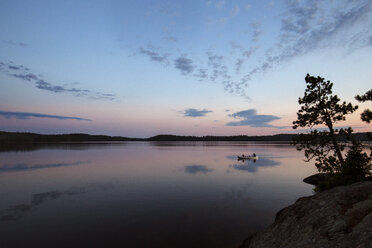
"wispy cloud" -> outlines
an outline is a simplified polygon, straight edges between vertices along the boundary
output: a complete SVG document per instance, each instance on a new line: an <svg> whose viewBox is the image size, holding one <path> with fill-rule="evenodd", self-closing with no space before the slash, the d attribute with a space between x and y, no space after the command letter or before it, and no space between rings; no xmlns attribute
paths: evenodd
<svg viewBox="0 0 372 248"><path fill-rule="evenodd" d="M231 41L230 44L231 48L234 49L238 50L242 50L245 48L243 46L234 41Z"/></svg>
<svg viewBox="0 0 372 248"><path fill-rule="evenodd" d="M83 118L77 117L73 117L54 115L42 114L38 113L22 112L14 112L4 111L0 111L0 116L2 116L6 118L27 119L32 118L30 117L37 118L49 118L63 120L70 120L87 121L91 121L91 120Z"/></svg>
<svg viewBox="0 0 372 248"><path fill-rule="evenodd" d="M230 50L221 49L217 50L210 47L200 56L178 46L177 51L182 56L163 53L159 50L143 49L141 55L149 57L152 62L164 63L181 72L181 75L187 76L199 81L221 84L227 92L249 100L249 95L247 89L251 80L258 74L263 74L279 64L287 62L299 56L310 53L322 48L339 45L346 49L354 50L361 47L372 46L372 2L365 0L354 1L344 0L335 1L313 0L306 1L290 0L284 0L284 11L279 15L279 26L269 28L277 28L277 36L270 36L270 40L264 40L265 22L253 19L247 22L248 30L244 31L249 35L249 43L236 41L229 42ZM244 4L240 6L227 1L212 0L207 2L207 6L219 13L208 18L208 23L222 27L225 24L244 8ZM163 51L171 51L163 47ZM248 44L246 47L240 44Z"/></svg>
<svg viewBox="0 0 372 248"><path fill-rule="evenodd" d="M172 42L177 42L177 38L174 36L166 36L165 39Z"/></svg>
<svg viewBox="0 0 372 248"><path fill-rule="evenodd" d="M213 26L213 25L217 26L222 27L225 25L228 20L228 17L215 18L207 17L206 20L206 24L209 25Z"/></svg>
<svg viewBox="0 0 372 248"><path fill-rule="evenodd" d="M234 74L235 81L231 80L232 78L230 66L225 63L222 56L215 58L210 54L208 54L208 60L214 62L209 62L211 74L208 79L214 83L218 77L224 86L225 90L231 93L236 94L248 99L250 98L246 93L246 89L253 76L259 73L265 73L276 65L285 62L302 55L310 53L319 48L336 45L340 45L347 47L355 48L372 45L372 1L342 1L343 8L339 8L340 2L336 1L331 3L319 0L302 1L288 0L286 10L282 16L280 29L278 39L274 42L272 47L267 49L259 63L252 67L240 77ZM240 56L236 58L234 64L235 74L240 74L245 63L259 48L257 45L243 51L242 48L234 43L231 48L240 51ZM263 26L260 21L250 22L250 26L252 41L257 44L261 38L263 31ZM255 65L250 61L249 66Z"/></svg>
<svg viewBox="0 0 372 248"><path fill-rule="evenodd" d="M177 7L176 6L172 6L168 5L166 6L164 6L159 9L159 13L169 17L174 17L179 15L179 11Z"/></svg>
<svg viewBox="0 0 372 248"><path fill-rule="evenodd" d="M168 54L161 54L160 52L153 48L149 48L145 49L146 48L140 48L139 51L139 53L146 56L151 60L157 62L167 62Z"/></svg>
<svg viewBox="0 0 372 248"><path fill-rule="evenodd" d="M31 71L28 67L21 65L16 65L11 62L7 63L3 62L0 62L0 71L5 74L12 77L20 79L25 81L34 83L35 87L39 89L48 91L56 93L69 93L75 96L80 97L86 97L90 99L105 100L110 100L112 101L116 99L116 95L107 93L97 92L89 90L72 87L67 87L60 85L56 85L46 81L38 74Z"/></svg>
<svg viewBox="0 0 372 248"><path fill-rule="evenodd" d="M284 127L275 126L268 123L272 122L281 118L273 115L257 115L255 108L242 111L238 112L229 115L229 118L230 117L241 120L233 122L229 122L225 125L230 126L244 126L259 127L263 127L282 128L286 128Z"/></svg>
<svg viewBox="0 0 372 248"><path fill-rule="evenodd" d="M205 24L215 26L222 27L231 20L235 17L241 12L241 7L237 4L236 4L229 9L231 10L226 10L226 11L222 17L221 16L217 17L212 17L210 16L206 18L206 20ZM219 1L208 1L207 4L208 7L212 6L216 8L217 10L221 11L225 11L225 9L226 1L221 0Z"/></svg>
<svg viewBox="0 0 372 248"><path fill-rule="evenodd" d="M270 8L274 7L275 3L275 1L271 0L273 1L271 1L266 4L265 3L265 8Z"/></svg>
<svg viewBox="0 0 372 248"><path fill-rule="evenodd" d="M241 58L238 58L235 63L235 71L238 73L240 73L240 71L244 62L245 62L245 60Z"/></svg>
<svg viewBox="0 0 372 248"><path fill-rule="evenodd" d="M230 41L231 53L235 53L235 61L233 65L231 65L232 57L222 55L211 49L205 52L205 57L193 59L195 56L190 53L182 52L182 49L178 49L182 55L175 56L170 53L164 53L160 51L164 49L149 47L147 48L139 47L139 54L148 57L153 62L160 63L165 66L169 66L181 72L181 75L192 77L198 81L216 83L221 84L227 92L241 96L246 99L250 99L246 93L246 89L248 85L248 80L245 75L241 76L239 74L245 64L258 49L258 45L247 48L240 44L234 41ZM172 65L168 61L173 61Z"/></svg>
<svg viewBox="0 0 372 248"><path fill-rule="evenodd" d="M200 117L207 116L205 115L214 111L212 111L204 109L203 110L199 110L192 108L188 109L187 109L183 111L184 116L187 117Z"/></svg>
<svg viewBox="0 0 372 248"><path fill-rule="evenodd" d="M3 43L13 46L24 47L28 47L26 46L30 45L24 42L18 42L11 40L3 40Z"/></svg>
<svg viewBox="0 0 372 248"><path fill-rule="evenodd" d="M216 7L214 8L221 9L223 6L224 8L224 6L226 2L225 0L217 0L215 1L208 1L213 3L212 4Z"/></svg>
<svg viewBox="0 0 372 248"><path fill-rule="evenodd" d="M254 21L256 22L252 22L250 25L252 32L252 41L254 42L258 42L263 32L262 25L262 23L258 21Z"/></svg>
<svg viewBox="0 0 372 248"><path fill-rule="evenodd" d="M184 55L179 57L174 60L174 65L176 69L180 70L183 75L185 75L189 74L194 71L195 67L194 63L193 65L193 60Z"/></svg>
<svg viewBox="0 0 372 248"><path fill-rule="evenodd" d="M158 2L155 4L149 4L145 13L148 16L159 16L159 14L166 17L171 18L173 18L179 16L182 11L180 10L180 6L179 6L175 3L171 2L167 2L161 3L162 2Z"/></svg>
<svg viewBox="0 0 372 248"><path fill-rule="evenodd" d="M173 68L180 71L182 76L190 76L199 81L222 84L225 90L230 93L241 96L246 99L250 99L246 93L246 89L248 85L248 79L245 75L239 76L240 72L245 64L257 50L259 46L253 46L248 49L241 45L233 41L230 42L231 51L238 54L235 58L233 66L229 63L233 58L223 56L210 48L205 54L205 58L191 59L192 55L187 53L182 53L182 55L172 58L172 54L163 54L156 50L144 49L140 48L142 55L149 57L152 62L159 62L165 65L169 65L169 62L163 63L165 61L173 60Z"/></svg>
<svg viewBox="0 0 372 248"><path fill-rule="evenodd" d="M25 71L27 72L31 70L27 67L22 65L17 65L12 62L7 63L3 62L0 62L0 72L1 70L6 72L13 71Z"/></svg>
<svg viewBox="0 0 372 248"><path fill-rule="evenodd" d="M369 40L372 35L372 1L333 1L333 2L318 0L300 1L292 0L288 0L286 9L281 20L281 27L279 37L274 46L267 51L267 55L262 62L250 70L245 76L246 80L250 81L253 75L259 73L263 73L272 68L276 65L290 60L294 58L314 51L321 48L340 45L345 48L352 47L352 50L365 46L371 46Z"/></svg>
<svg viewBox="0 0 372 248"><path fill-rule="evenodd" d="M235 16L239 14L240 12L240 7L237 5L236 5L231 9L230 14L231 16Z"/></svg>
<svg viewBox="0 0 372 248"><path fill-rule="evenodd" d="M202 81L207 79L208 77L208 70L206 69L200 69L202 68L198 69L196 73L193 76L197 78L199 80L197 81Z"/></svg>
<svg viewBox="0 0 372 248"><path fill-rule="evenodd" d="M240 74L242 67L245 62L250 59L251 55L259 48L256 46L248 49L242 48L241 51L240 57L237 58L235 64L235 70L236 74Z"/></svg>
<svg viewBox="0 0 372 248"><path fill-rule="evenodd" d="M213 82L215 82L218 78L222 78L227 76L227 68L224 64L224 56L218 55L211 51L209 51L205 54L207 55L208 67L211 68L211 75L209 76L209 80Z"/></svg>

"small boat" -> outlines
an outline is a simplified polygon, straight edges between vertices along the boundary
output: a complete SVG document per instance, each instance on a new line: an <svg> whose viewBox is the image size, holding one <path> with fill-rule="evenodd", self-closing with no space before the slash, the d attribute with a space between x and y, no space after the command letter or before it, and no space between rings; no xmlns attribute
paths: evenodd
<svg viewBox="0 0 372 248"><path fill-rule="evenodd" d="M238 160L247 160L245 159L249 160L247 159L252 160L257 160L258 158L258 156L238 156Z"/></svg>

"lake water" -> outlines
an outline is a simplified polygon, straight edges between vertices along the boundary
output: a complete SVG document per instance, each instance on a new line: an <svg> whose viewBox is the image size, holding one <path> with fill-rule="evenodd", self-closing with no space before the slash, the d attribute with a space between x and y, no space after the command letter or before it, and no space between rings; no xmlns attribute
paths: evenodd
<svg viewBox="0 0 372 248"><path fill-rule="evenodd" d="M311 195L313 186L302 183L302 179L316 172L314 166L303 161L303 154L290 145L280 144L258 144L243 142L128 142L111 144L63 144L44 147L36 150L15 152L0 152L0 247L175 247L237 247L247 236L271 224L278 210L293 203L299 197ZM256 161L237 161L236 156L243 154L256 153L260 158Z"/></svg>

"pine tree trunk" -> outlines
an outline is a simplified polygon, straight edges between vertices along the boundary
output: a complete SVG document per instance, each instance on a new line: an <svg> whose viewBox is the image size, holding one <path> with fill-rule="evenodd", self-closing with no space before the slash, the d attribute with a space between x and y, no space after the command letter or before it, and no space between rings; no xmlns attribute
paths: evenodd
<svg viewBox="0 0 372 248"><path fill-rule="evenodd" d="M328 121L327 125L330 131L330 133L332 141L333 146L335 150L337 156L341 164L342 167L344 165L344 161L341 151L337 142L336 139L332 123L329 123Z"/></svg>

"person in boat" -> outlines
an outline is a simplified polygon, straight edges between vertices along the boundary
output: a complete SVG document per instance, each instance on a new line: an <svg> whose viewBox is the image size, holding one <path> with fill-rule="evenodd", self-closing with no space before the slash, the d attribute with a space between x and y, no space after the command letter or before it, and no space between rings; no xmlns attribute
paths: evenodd
<svg viewBox="0 0 372 248"><path fill-rule="evenodd" d="M253 153L253 157L256 157L256 155L257 154Z"/></svg>

